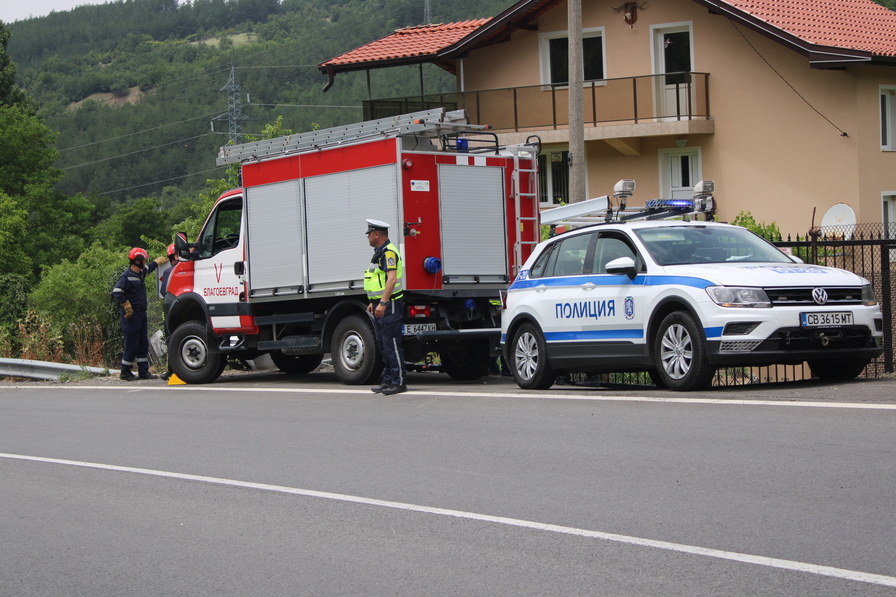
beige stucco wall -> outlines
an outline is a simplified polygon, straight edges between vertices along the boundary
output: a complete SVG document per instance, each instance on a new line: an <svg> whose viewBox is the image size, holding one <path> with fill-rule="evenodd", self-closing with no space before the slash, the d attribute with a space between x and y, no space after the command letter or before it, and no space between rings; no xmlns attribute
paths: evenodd
<svg viewBox="0 0 896 597"><path fill-rule="evenodd" d="M611 7L620 3L583 0L583 28L604 27L607 79L652 74L651 25L687 22L692 23L694 71L709 73L711 111L715 126L713 135L690 135L687 147L701 147L703 176L716 181L719 219L732 220L740 210L749 210L758 221L777 222L783 232L805 233L812 221L812 209L816 209L815 224L819 224L826 209L843 201L854 209L860 222L881 222L881 192L896 191L896 152L880 151L878 85L896 85L896 67L855 66L840 70L810 69L808 58L770 39L711 13L692 0L669 0L648 3L631 29ZM566 30L567 8L565 3L540 17L538 32L516 31L509 42L472 52L464 61L463 87L468 90L539 84L538 33ZM605 194L619 178L636 178L639 190L633 202L659 196L659 149L675 147L674 136L641 138L641 155L625 156L600 140L587 143L589 197Z"/></svg>

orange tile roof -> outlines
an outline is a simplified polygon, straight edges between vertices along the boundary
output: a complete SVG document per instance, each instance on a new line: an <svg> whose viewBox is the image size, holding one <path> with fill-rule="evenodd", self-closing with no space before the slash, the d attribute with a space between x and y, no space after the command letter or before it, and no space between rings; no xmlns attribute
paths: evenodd
<svg viewBox="0 0 896 597"><path fill-rule="evenodd" d="M737 21L753 25L771 37L797 50L809 54L811 63L829 67L870 60L876 55L889 64L896 55L896 13L870 0L693 0L698 3ZM411 63L450 58L503 37L502 30L515 30L514 22L524 22L557 5L559 0L522 0L495 17L445 24L408 27L319 64L320 71L350 70L375 63L381 66L405 62Z"/></svg>
<svg viewBox="0 0 896 597"><path fill-rule="evenodd" d="M783 31L812 44L863 51L880 56L896 56L896 13L870 0L726 0L722 3L749 14Z"/></svg>
<svg viewBox="0 0 896 597"><path fill-rule="evenodd" d="M367 44L324 62L320 66L386 61L390 61L421 56L434 55L440 50L457 42L476 29L490 21L490 18L478 19L446 24L435 24L409 27L397 30L393 34Z"/></svg>

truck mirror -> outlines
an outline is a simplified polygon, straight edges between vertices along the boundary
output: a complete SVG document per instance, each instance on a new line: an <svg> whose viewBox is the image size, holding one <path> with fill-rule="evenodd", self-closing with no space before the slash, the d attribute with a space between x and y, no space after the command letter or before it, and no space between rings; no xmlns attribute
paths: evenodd
<svg viewBox="0 0 896 597"><path fill-rule="evenodd" d="M175 236L174 243L177 256L186 260L191 260L195 259L195 253L191 253L192 246L188 242L186 233L182 232L178 232Z"/></svg>

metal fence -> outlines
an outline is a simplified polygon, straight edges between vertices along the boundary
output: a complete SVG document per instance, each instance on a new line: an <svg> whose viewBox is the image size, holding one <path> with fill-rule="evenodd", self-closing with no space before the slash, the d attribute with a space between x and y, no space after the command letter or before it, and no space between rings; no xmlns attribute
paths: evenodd
<svg viewBox="0 0 896 597"><path fill-rule="evenodd" d="M866 278L872 283L883 314L883 331L884 353L866 367L860 377L873 378L894 372L894 325L896 321L894 310L894 284L896 280L896 226L872 223L819 228L805 235L770 240L782 250L803 260L806 264L831 266L847 270ZM780 365L761 367L743 367L721 368L716 373L713 386L735 386L803 380L813 377L807 363L796 365ZM591 376L576 374L570 376L570 382L583 385L618 384L651 384L648 374L618 373L606 375Z"/></svg>

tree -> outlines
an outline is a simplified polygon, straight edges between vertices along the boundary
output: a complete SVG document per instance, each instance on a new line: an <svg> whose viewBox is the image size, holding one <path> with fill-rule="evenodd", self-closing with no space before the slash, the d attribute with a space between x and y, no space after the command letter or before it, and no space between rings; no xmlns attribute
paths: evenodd
<svg viewBox="0 0 896 597"><path fill-rule="evenodd" d="M16 85L16 75L17 69L7 52L8 45L10 37L10 31L1 20L0 22L0 105L12 106L16 105L26 110L33 115L35 112L35 107L28 98L23 90Z"/></svg>

